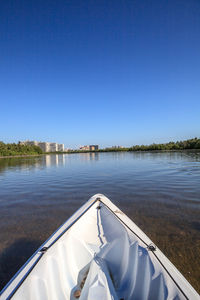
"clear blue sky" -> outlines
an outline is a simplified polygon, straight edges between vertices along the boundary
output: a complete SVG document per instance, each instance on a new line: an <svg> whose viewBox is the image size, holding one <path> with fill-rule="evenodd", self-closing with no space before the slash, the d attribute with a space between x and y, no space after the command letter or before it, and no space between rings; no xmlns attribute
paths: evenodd
<svg viewBox="0 0 200 300"><path fill-rule="evenodd" d="M134 144L148 144L154 142L164 142L200 136L200 0L194 0L62 0L1 0L0 8L0 140L7 142L29 139L64 143L66 147L76 147L87 144L98 144L102 147L116 145L130 146Z"/></svg>

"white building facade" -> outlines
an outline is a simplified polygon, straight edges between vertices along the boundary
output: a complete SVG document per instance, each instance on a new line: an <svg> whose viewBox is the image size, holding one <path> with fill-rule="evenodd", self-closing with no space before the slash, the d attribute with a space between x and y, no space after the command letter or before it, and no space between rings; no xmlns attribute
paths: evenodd
<svg viewBox="0 0 200 300"><path fill-rule="evenodd" d="M44 142L32 141L26 140L28 141L20 141L19 144L24 145L32 145L40 147L43 152L58 152L56 151L63 152L64 150L64 144L60 144L56 143Z"/></svg>

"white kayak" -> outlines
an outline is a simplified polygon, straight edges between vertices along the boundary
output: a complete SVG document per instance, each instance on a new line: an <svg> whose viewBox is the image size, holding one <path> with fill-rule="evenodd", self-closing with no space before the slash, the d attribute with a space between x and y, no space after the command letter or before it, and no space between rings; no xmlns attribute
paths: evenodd
<svg viewBox="0 0 200 300"><path fill-rule="evenodd" d="M91 198L44 243L20 270L2 291L0 299L31 300L62 300L66 299L99 300L162 299L200 299L200 297L185 278L141 230L120 210L104 195L98 194Z"/></svg>

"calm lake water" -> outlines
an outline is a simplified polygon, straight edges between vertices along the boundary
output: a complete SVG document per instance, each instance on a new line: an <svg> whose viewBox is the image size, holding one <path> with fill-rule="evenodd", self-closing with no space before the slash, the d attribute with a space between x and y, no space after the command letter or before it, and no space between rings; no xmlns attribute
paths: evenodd
<svg viewBox="0 0 200 300"><path fill-rule="evenodd" d="M199 279L200 275L200 220L199 216L200 208L200 152L182 151L184 152L151 152L91 153L56 155L50 155L38 157L0 159L0 290L19 268L48 237L60 225L77 209L94 194L99 193L105 194L109 198L133 220L153 241L177 267L198 291L200 291Z"/></svg>

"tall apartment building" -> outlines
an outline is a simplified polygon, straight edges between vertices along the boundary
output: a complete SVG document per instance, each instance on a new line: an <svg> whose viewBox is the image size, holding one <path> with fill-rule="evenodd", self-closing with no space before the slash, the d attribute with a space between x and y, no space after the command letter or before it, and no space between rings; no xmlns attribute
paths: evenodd
<svg viewBox="0 0 200 300"><path fill-rule="evenodd" d="M23 145L33 145L37 146L41 148L43 152L55 152L60 151L60 152L64 151L64 144L60 144L47 142L29 141L20 141L19 143Z"/></svg>
<svg viewBox="0 0 200 300"><path fill-rule="evenodd" d="M44 142L35 142L37 143L37 147L38 145L42 150L44 152L49 152L48 149L48 143Z"/></svg>
<svg viewBox="0 0 200 300"><path fill-rule="evenodd" d="M58 149L56 150L62 152L64 151L64 144L57 144Z"/></svg>
<svg viewBox="0 0 200 300"><path fill-rule="evenodd" d="M58 151L58 144L56 143L49 143L49 151L47 152L54 152Z"/></svg>

